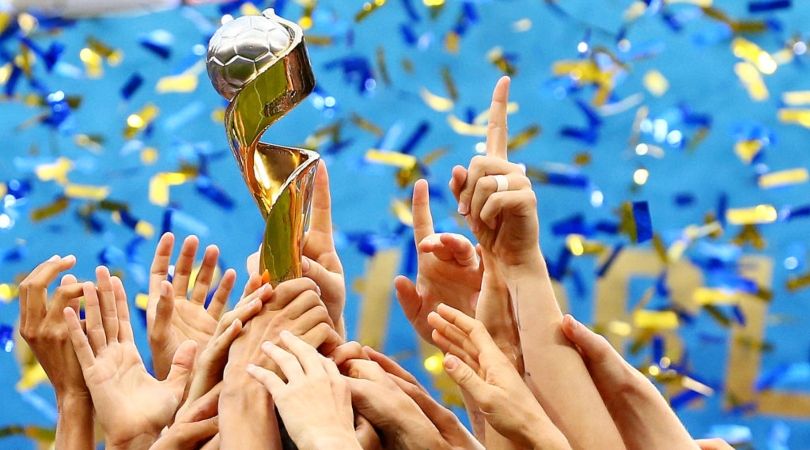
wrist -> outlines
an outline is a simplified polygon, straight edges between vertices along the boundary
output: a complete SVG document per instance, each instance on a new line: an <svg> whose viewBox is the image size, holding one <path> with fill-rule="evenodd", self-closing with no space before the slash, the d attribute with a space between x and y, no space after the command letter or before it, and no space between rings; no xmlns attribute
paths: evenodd
<svg viewBox="0 0 810 450"><path fill-rule="evenodd" d="M84 389L55 389L57 407L60 411L67 408L72 409L86 406L92 408L92 399L88 390Z"/></svg>
<svg viewBox="0 0 810 450"><path fill-rule="evenodd" d="M506 278L516 279L548 275L547 267L539 247L537 247L526 251L525 254L517 255L508 261L501 261L502 269Z"/></svg>

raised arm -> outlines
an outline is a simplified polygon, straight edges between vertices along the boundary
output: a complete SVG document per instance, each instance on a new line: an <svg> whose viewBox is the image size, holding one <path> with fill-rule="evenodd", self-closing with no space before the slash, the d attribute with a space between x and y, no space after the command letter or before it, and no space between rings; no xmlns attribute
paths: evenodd
<svg viewBox="0 0 810 450"><path fill-rule="evenodd" d="M493 95L487 139L487 155L474 157L468 169L454 167L451 188L459 202L458 212L464 216L484 250L492 255L506 281L517 318L525 368L525 380L556 425L564 432L574 448L623 448L622 440L579 355L561 333L562 315L553 292L547 269L539 247L539 226L536 207L537 199L522 167L507 160L507 133L506 112L510 79L504 77L498 82Z"/></svg>
<svg viewBox="0 0 810 450"><path fill-rule="evenodd" d="M64 257L55 256L35 268L20 284L20 333L27 343L53 385L56 396L58 416L56 436L56 447L60 449L75 450L92 449L94 445L93 438L93 410L91 397L82 375L81 368L71 345L67 327L62 317L62 311L66 306L78 311L80 298L82 294L82 286L73 275L65 275L50 301L48 303L48 288L55 280L60 273L73 267L77 259L71 255Z"/></svg>

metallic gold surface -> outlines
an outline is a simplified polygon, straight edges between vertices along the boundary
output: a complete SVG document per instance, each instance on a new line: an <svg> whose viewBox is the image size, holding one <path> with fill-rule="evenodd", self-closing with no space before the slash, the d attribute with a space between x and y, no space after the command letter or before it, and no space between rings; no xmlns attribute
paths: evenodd
<svg viewBox="0 0 810 450"><path fill-rule="evenodd" d="M301 256L304 232L307 225L314 177L317 169L318 153L307 150L262 142L260 138L269 127L296 106L313 90L315 82L303 39L303 33L299 26L276 16L271 12L264 12L266 20L274 20L284 26L292 36L291 46L281 53L278 60L250 79L233 98L225 113L225 126L230 146L245 180L266 222L265 232L260 257L260 268L266 281L274 285L286 280L301 276Z"/></svg>

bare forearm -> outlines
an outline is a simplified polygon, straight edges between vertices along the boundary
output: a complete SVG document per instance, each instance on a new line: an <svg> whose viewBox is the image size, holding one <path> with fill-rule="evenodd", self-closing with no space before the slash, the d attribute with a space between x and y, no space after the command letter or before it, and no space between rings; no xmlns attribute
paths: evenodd
<svg viewBox="0 0 810 450"><path fill-rule="evenodd" d="M226 375L225 384L219 402L219 422L221 441L220 448L224 450L249 448L260 450L281 450L281 445L277 422L272 401L267 390L251 379L240 377L240 382Z"/></svg>
<svg viewBox="0 0 810 450"><path fill-rule="evenodd" d="M509 270L507 276L510 292L515 303L519 320L519 332L523 350L526 383L531 388L553 422L558 426L568 439L573 448L602 448L611 449L624 447L620 436L579 354L563 335L561 330L562 314L556 301L544 262L540 259L533 265Z"/></svg>
<svg viewBox="0 0 810 450"><path fill-rule="evenodd" d="M94 449L93 409L92 401L88 393L74 395L57 395L58 419L56 431L56 448L70 450Z"/></svg>

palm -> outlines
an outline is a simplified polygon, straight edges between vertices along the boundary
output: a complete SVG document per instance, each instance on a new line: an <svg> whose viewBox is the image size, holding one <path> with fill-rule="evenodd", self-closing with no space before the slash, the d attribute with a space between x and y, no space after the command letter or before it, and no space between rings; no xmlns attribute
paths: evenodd
<svg viewBox="0 0 810 450"><path fill-rule="evenodd" d="M94 364L85 370L85 378L90 389L97 417L104 430L120 430L120 435L107 437L116 442L127 442L143 432L157 432L170 422L180 400L175 389L169 384L160 382L147 373L134 343L130 342L119 343L115 342L110 344L97 355Z"/></svg>
<svg viewBox="0 0 810 450"><path fill-rule="evenodd" d="M427 316L440 303L445 303L472 315L476 299L481 286L481 272L472 244L462 236L434 232L430 207L427 181L421 180L415 184L412 203L414 238L418 254L418 272L415 285L404 277L399 277L396 281L397 294L406 316L419 335L425 340L432 343L432 328L427 322Z"/></svg>
<svg viewBox="0 0 810 450"><path fill-rule="evenodd" d="M172 316L172 325L174 345L174 350L182 342L186 340L193 340L198 343L198 348L203 348L213 336L217 326L218 321L211 316L203 306L189 301L184 297L176 297L174 304L174 312Z"/></svg>
<svg viewBox="0 0 810 450"><path fill-rule="evenodd" d="M422 299L421 308L425 315L434 309L438 303L445 303L468 314L472 311L474 303L480 289L482 276L477 266L465 266L458 264L454 259L442 260L436 254L420 252L418 260L419 270L416 283L417 291Z"/></svg>

